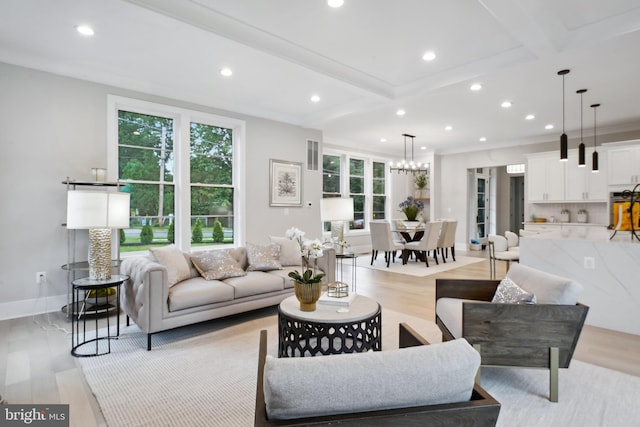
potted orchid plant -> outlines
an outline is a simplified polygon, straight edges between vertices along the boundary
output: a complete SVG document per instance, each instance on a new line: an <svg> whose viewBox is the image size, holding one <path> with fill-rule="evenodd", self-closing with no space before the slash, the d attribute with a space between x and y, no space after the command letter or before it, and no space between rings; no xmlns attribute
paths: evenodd
<svg viewBox="0 0 640 427"><path fill-rule="evenodd" d="M317 273L317 259L323 256L323 248L321 240L304 240L305 233L297 228L293 227L286 231L286 235L289 239L297 241L301 250L302 268L302 272L296 270L287 274L294 282L294 286L295 294L300 303L300 307L301 311L314 311L321 293L322 283L325 273Z"/></svg>

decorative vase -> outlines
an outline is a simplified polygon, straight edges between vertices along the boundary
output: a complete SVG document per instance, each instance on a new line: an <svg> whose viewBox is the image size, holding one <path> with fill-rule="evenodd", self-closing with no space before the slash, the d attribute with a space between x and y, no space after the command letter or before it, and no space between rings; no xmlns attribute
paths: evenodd
<svg viewBox="0 0 640 427"><path fill-rule="evenodd" d="M322 282L315 283L311 284L294 281L294 285L295 295L299 302L301 311L309 312L316 310L316 304L320 297L321 293L322 286Z"/></svg>

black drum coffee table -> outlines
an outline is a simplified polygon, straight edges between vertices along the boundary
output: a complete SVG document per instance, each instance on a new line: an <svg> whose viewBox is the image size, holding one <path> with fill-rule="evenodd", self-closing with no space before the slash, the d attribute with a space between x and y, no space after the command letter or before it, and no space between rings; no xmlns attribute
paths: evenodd
<svg viewBox="0 0 640 427"><path fill-rule="evenodd" d="M381 351L381 309L378 302L358 294L349 306L344 306L318 303L316 311L310 312L302 312L299 308L299 303L295 296L289 297L282 301L278 309L278 335L279 339L278 352L278 357L298 357L346 353L365 352L370 350Z"/></svg>

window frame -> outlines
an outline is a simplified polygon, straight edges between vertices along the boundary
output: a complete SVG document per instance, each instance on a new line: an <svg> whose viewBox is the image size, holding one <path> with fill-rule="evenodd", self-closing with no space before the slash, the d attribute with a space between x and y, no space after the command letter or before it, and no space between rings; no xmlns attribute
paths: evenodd
<svg viewBox="0 0 640 427"><path fill-rule="evenodd" d="M340 160L340 197L351 197L350 186L350 172L349 167L351 159L364 160L364 195L365 199L364 210L365 223L362 229L349 229L345 230L345 236L351 236L370 233L369 223L372 219L373 211L373 162L387 164L386 160L379 157L366 154L329 148L322 151L323 161L325 156L337 156ZM390 186L390 172L385 168L385 194L386 200L384 213L386 218L390 218L390 208L389 204L390 196L389 192ZM335 194L322 191L323 198L327 194ZM324 231L326 237L330 232Z"/></svg>
<svg viewBox="0 0 640 427"><path fill-rule="evenodd" d="M175 245L185 252L191 252L191 222L190 141L190 123L194 122L232 129L233 153L232 185L234 189L233 211L234 215L234 242L230 245L234 247L241 246L245 240L246 218L245 146L246 125L245 121L180 107L113 95L107 95L107 180L114 181L118 179L118 164L119 160L118 141L118 110L125 110L136 113L164 117L172 119L174 128L174 184L176 217L175 222ZM139 255L142 251L124 253L123 255ZM197 246L200 251L214 246Z"/></svg>

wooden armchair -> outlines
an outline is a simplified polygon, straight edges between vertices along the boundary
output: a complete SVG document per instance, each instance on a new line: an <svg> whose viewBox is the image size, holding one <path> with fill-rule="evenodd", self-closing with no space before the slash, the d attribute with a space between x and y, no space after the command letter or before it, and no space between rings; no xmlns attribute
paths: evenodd
<svg viewBox="0 0 640 427"><path fill-rule="evenodd" d="M262 330L260 336L260 345L259 349L255 415L255 426L303 426L312 425L316 426L327 425L372 426L407 425L452 426L470 426L479 427L496 425L500 409L500 403L478 385L474 385L470 401L465 402L440 404L344 414L284 420L270 420L267 416L264 389L264 369L267 352L267 330ZM399 327L399 348L430 344L406 324L402 323ZM357 384L354 384L354 393L357 393ZM353 357L360 356L356 353ZM375 376L375 371L370 374Z"/></svg>
<svg viewBox="0 0 640 427"><path fill-rule="evenodd" d="M462 323L461 336L456 336L455 326L449 324L436 314L436 323L442 332L444 341L463 337L481 353L482 365L546 368L550 370L550 401L558 402L558 368L568 368L587 315L589 307L579 303L572 305L550 304L516 304L490 303L500 282L499 280L449 279L436 279L436 313L441 299L448 298L464 300L460 314Z"/></svg>

